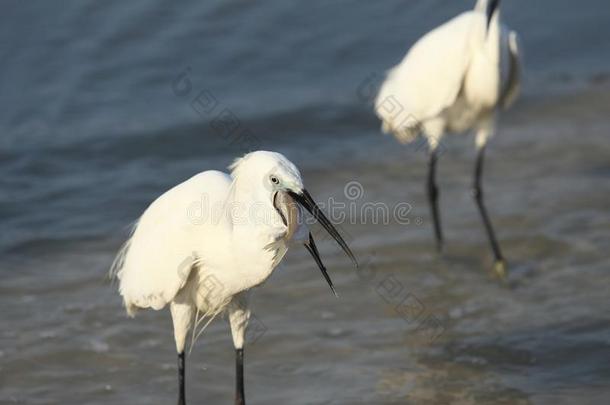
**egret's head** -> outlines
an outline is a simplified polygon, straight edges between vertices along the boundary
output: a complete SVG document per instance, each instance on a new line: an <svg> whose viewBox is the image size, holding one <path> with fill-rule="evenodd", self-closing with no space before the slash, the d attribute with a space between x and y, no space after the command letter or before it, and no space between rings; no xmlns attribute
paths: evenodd
<svg viewBox="0 0 610 405"><path fill-rule="evenodd" d="M319 207L312 197L304 187L300 173L296 166L281 154L275 152L257 151L248 154L234 162L230 167L233 179L249 183L239 185L259 195L263 194L267 196L286 225L291 226L290 216L291 209L285 204L296 203L309 212L337 242L357 267L356 259L344 240L334 226ZM316 249L310 244L308 248L320 266L319 257ZM332 284L324 268L319 267L332 288Z"/></svg>
<svg viewBox="0 0 610 405"><path fill-rule="evenodd" d="M296 166L280 153L265 151L256 151L248 154L243 157L236 160L230 167L232 171L232 176L235 178L245 175L252 181L260 183L253 186L260 186L269 191L273 194L278 191L289 191L300 192L303 188L303 184L300 173Z"/></svg>

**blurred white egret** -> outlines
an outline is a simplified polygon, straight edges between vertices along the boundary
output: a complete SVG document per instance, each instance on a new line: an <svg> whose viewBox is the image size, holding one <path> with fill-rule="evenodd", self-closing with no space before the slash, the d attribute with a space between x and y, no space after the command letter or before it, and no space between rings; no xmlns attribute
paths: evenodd
<svg viewBox="0 0 610 405"><path fill-rule="evenodd" d="M332 283L321 261L311 233L307 236L307 230L301 218L303 207L308 210L335 239L355 264L354 256L345 242L305 189L298 169L280 153L257 151L235 161L230 175L217 171L205 171L180 184L163 194L150 205L139 219L132 235L117 256L111 270L119 279L119 290L128 314L132 316L141 308L161 309L169 304L172 317L179 369L179 404L185 404L184 380L185 342L189 330L195 339L198 326L203 319L207 321L201 330L219 313L228 314L236 355L236 404L245 404L243 381L243 351L246 329L250 315L248 299L250 289L264 282L282 259L292 241L301 240L312 255L334 293ZM196 217L192 211L201 203Z"/></svg>
<svg viewBox="0 0 610 405"><path fill-rule="evenodd" d="M443 240L438 209L438 191L435 179L437 148L442 137L448 132L459 133L472 130L476 132L477 157L474 180L474 195L486 229L495 258L495 271L500 276L506 275L505 262L484 205L481 182L484 152L487 141L494 133L496 124L496 110L509 107L518 95L520 84L520 60L517 34L500 23L499 0L478 0L474 10L463 13L426 34L414 44L400 64L390 70L375 100L375 110L382 123L382 132L391 133L402 143L410 142L420 133L426 137L430 151L427 190L431 208L437 245L441 251Z"/></svg>

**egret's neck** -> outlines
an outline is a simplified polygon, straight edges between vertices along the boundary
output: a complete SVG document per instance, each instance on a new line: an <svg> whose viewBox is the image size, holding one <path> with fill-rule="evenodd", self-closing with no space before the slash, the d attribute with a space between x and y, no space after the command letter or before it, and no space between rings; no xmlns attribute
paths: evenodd
<svg viewBox="0 0 610 405"><path fill-rule="evenodd" d="M226 206L226 211L232 225L231 237L233 245L239 247L239 255L234 259L232 272L239 275L237 284L230 280L226 281L236 291L250 288L263 282L271 273L277 264L278 260L284 254L285 250L278 256L277 238L285 227L273 204L272 190L262 182L260 174L257 178L251 174L242 172L239 177L235 177Z"/></svg>
<svg viewBox="0 0 610 405"><path fill-rule="evenodd" d="M242 172L234 180L227 205L227 210L232 220L234 232L238 234L257 232L261 232L268 228L275 228L281 222L281 218L273 206L273 194L269 184L266 184L260 175Z"/></svg>
<svg viewBox="0 0 610 405"><path fill-rule="evenodd" d="M486 37L484 44L484 52L491 62L495 63L499 63L500 49L500 36L501 32L500 19L500 12L498 9L494 14L490 22L489 26L487 30Z"/></svg>
<svg viewBox="0 0 610 405"><path fill-rule="evenodd" d="M488 0L478 0L476 4L474 9L479 12L484 13L486 12L488 4Z"/></svg>
<svg viewBox="0 0 610 405"><path fill-rule="evenodd" d="M475 36L475 40L480 41L472 58L467 74L464 87L464 93L467 100L471 106L480 110L488 110L494 108L498 100L500 89L500 26L499 22L500 16L499 11L495 11L488 28L487 23L482 15L478 25L484 29L479 35L484 35L484 37Z"/></svg>

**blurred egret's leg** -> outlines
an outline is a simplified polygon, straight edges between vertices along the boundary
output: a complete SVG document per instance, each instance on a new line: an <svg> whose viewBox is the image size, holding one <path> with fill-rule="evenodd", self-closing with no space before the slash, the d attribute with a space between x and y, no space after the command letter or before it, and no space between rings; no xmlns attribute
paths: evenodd
<svg viewBox="0 0 610 405"><path fill-rule="evenodd" d="M484 145L478 148L477 160L476 160L474 184L474 196L484 224L495 259L494 270L495 274L503 279L506 275L506 266L490 220L486 208L484 204L482 184L482 179L484 156L485 147Z"/></svg>
<svg viewBox="0 0 610 405"><path fill-rule="evenodd" d="M182 352L178 354L178 369L179 377L178 375L179 383L179 394L178 405L185 405L185 354L186 353Z"/></svg>
<svg viewBox="0 0 610 405"><path fill-rule="evenodd" d="M443 240L438 205L438 198L439 194L437 185L436 184L436 174L437 152L435 148L430 152L427 184L427 192L428 198L431 208L434 230L435 238L438 250L442 253L443 244Z"/></svg>

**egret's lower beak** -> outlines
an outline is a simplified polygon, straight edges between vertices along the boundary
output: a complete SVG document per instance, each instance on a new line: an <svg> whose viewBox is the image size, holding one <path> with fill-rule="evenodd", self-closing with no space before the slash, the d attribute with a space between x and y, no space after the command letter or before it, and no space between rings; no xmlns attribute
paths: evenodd
<svg viewBox="0 0 610 405"><path fill-rule="evenodd" d="M493 16L500 3L500 0L489 0L487 7L486 13L487 15L487 30L488 30Z"/></svg>
<svg viewBox="0 0 610 405"><path fill-rule="evenodd" d="M309 233L309 241L304 243L304 245L316 262L319 268L332 291L336 297L339 297L333 285L333 283L324 265L321 260L320 256L311 233Z"/></svg>
<svg viewBox="0 0 610 405"><path fill-rule="evenodd" d="M307 191L304 188L301 193L296 193L291 191L287 191L290 196L298 203L305 208L308 212L314 216L314 217L337 242L352 261L357 268L358 266L357 261L347 244L336 229L324 214Z"/></svg>

